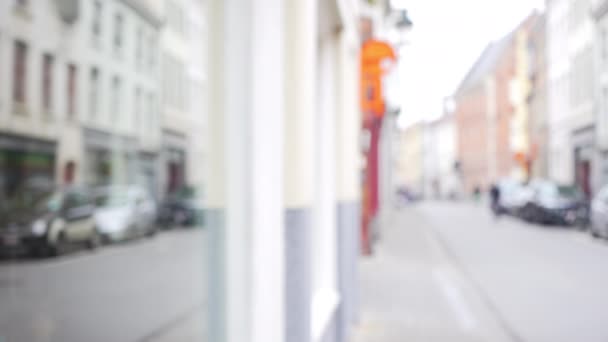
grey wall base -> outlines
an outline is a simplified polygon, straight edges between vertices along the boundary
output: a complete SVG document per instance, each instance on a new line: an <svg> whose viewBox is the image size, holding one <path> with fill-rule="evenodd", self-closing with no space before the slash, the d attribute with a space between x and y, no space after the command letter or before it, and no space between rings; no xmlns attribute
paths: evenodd
<svg viewBox="0 0 608 342"><path fill-rule="evenodd" d="M290 209L285 211L285 228L284 232L285 244L285 315L285 340L291 342L310 342L310 319L311 313L310 308L312 295L311 290L311 210L307 208Z"/></svg>
<svg viewBox="0 0 608 342"><path fill-rule="evenodd" d="M337 311L333 316L331 320L328 324L326 329L320 340L320 342L339 342L339 335Z"/></svg>
<svg viewBox="0 0 608 342"><path fill-rule="evenodd" d="M352 326L357 322L358 318L359 285L358 270L358 264L360 253L360 204L357 200L356 202L338 202L337 209L338 247L338 288L341 300L337 311L335 324L336 326L336 342L345 342L350 340L350 334Z"/></svg>
<svg viewBox="0 0 608 342"><path fill-rule="evenodd" d="M209 325L209 341L222 342L226 342L226 325L225 318L226 296L225 290L226 286L225 281L226 277L225 268L225 217L224 210L218 209L216 210L206 210L204 214L205 218L205 227L208 231L208 243L207 248L209 252L209 288L208 301L209 305L208 309Z"/></svg>
<svg viewBox="0 0 608 342"><path fill-rule="evenodd" d="M285 227L284 231L285 245L285 315L285 340L291 342L311 342L310 323L312 294L311 289L311 209L287 209L285 213ZM349 334L353 325L357 321L358 303L358 277L357 266L360 253L359 232L359 220L360 206L359 202L348 203L344 202L337 205L338 257L338 288L341 300L335 313L323 336L322 342L346 342L350 340ZM209 269L209 341L222 342L226 340L225 331L226 324L225 319L226 296L225 291L225 214L223 210L205 210L205 226L209 233L208 247L210 264Z"/></svg>

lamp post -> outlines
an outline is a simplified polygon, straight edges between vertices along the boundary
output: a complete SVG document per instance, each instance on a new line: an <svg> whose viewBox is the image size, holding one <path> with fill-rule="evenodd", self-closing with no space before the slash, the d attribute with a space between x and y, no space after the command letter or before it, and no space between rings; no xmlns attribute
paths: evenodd
<svg viewBox="0 0 608 342"><path fill-rule="evenodd" d="M394 202L396 188L395 177L395 152L398 142L395 140L397 136L397 124L399 116L403 114L403 109L401 105L401 81L399 71L402 61L402 49L407 43L406 38L413 25L408 15L407 9L389 11L389 32L392 33L390 43L395 47L397 58L392 71L393 75L388 79L393 82L387 82L386 91L385 95L387 104L386 113L383 117L381 138L380 165L382 178L381 181L381 196L382 200L380 209L383 220L389 215Z"/></svg>

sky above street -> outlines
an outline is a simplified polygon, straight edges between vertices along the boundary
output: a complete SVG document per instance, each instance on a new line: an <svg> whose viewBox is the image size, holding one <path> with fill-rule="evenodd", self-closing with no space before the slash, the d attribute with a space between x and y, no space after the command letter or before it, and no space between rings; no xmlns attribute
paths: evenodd
<svg viewBox="0 0 608 342"><path fill-rule="evenodd" d="M400 119L400 126L403 127L420 120L437 118L441 113L443 98L453 92L477 58L489 42L500 38L513 29L534 9L542 9L544 1L539 0L393 0L393 5L406 8L414 24L413 30L408 34L407 43L400 51L401 64L398 70L403 114Z"/></svg>

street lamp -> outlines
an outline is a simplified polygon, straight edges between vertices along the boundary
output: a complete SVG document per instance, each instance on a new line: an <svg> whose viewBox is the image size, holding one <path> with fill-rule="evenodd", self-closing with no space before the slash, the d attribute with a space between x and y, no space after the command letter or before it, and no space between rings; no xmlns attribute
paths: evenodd
<svg viewBox="0 0 608 342"><path fill-rule="evenodd" d="M392 8L387 14L386 21L390 44L393 46L396 53L396 59L389 61L393 64L389 69L391 70L385 78L385 91L386 115L382 117L379 150L380 195L381 200L380 211L380 220L385 223L394 204L395 192L398 185L396 181L396 172L395 168L396 162L398 143L398 131L397 124L399 116L403 115L401 100L402 94L400 75L399 69L402 62L402 48L406 43L406 39L409 32L413 28L413 23L409 17L407 10Z"/></svg>
<svg viewBox="0 0 608 342"><path fill-rule="evenodd" d="M409 17L408 14L407 10L403 9L398 11L398 16L399 18L395 26L399 29L409 30L413 27L413 23Z"/></svg>

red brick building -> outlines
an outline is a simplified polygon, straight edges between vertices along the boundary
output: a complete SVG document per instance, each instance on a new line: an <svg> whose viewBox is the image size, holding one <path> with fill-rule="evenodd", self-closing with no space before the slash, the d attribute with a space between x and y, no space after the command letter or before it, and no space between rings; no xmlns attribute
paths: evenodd
<svg viewBox="0 0 608 342"><path fill-rule="evenodd" d="M543 116L544 107L535 103L542 100L543 82L535 82L537 59L534 52L541 49L537 46L542 37L535 33L542 21L542 17L533 13L512 32L500 40L492 43L486 48L461 83L454 96L456 124L458 137L458 158L464 191L471 192L477 187L486 190L494 181L511 176L522 177L522 180L530 176L530 168L533 155L532 151L536 141L532 141L530 127L535 121L531 120L532 116L536 119Z"/></svg>
<svg viewBox="0 0 608 342"><path fill-rule="evenodd" d="M491 183L510 174L514 160L510 147L510 122L513 109L510 99L510 85L515 73L515 63L514 34L509 34L501 40L491 43L483 52L460 85L454 96L456 124L458 139L458 157L464 191L470 193L478 186L483 190L487 189Z"/></svg>

